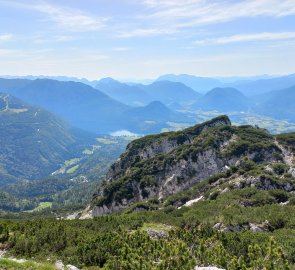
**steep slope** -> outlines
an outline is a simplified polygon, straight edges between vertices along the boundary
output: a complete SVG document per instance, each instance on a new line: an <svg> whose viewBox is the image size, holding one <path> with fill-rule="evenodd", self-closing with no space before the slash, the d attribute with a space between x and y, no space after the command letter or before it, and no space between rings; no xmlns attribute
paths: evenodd
<svg viewBox="0 0 295 270"><path fill-rule="evenodd" d="M214 88L202 97L196 102L191 107L195 109L212 110L216 110L222 112L239 111L243 111L248 110L250 104L250 100L246 97L239 91L233 88Z"/></svg>
<svg viewBox="0 0 295 270"><path fill-rule="evenodd" d="M275 118L280 119L284 119L288 120L292 122L295 122L295 108L294 104L295 96L295 86L286 89L274 91L265 94L265 96L264 101L257 105L256 111L261 114L269 116Z"/></svg>
<svg viewBox="0 0 295 270"><path fill-rule="evenodd" d="M110 98L106 95L85 84L74 82L64 82L46 79L37 79L21 88L5 88L1 90L4 92L10 93L17 97L37 106L40 106L62 117L74 126L85 129L85 130L103 132L113 131L124 127L118 119L121 115L121 113L129 107Z"/></svg>
<svg viewBox="0 0 295 270"><path fill-rule="evenodd" d="M180 82L197 91L201 93L205 93L213 88L218 87L220 87L224 84L218 80L213 78L201 77L196 76L192 75L183 74L177 75L172 74L168 74L166 75L161 76L156 80L159 81L163 81Z"/></svg>
<svg viewBox="0 0 295 270"><path fill-rule="evenodd" d="M89 138L77 136L75 131L62 121L45 110L31 106L7 94L0 93L0 98L0 184L1 186L15 181L20 178L25 179L35 179L39 177L45 176L57 169L63 161L74 156L77 151L82 149L84 143L88 142Z"/></svg>
<svg viewBox="0 0 295 270"><path fill-rule="evenodd" d="M274 138L263 130L257 129L250 126L232 127L227 117L223 116L179 132L174 132L145 137L134 141L128 146L126 151L117 162L113 164L107 176L105 185L98 192L94 202L95 206L93 210L94 215L99 215L117 211L128 206L133 203L153 197L161 198L186 189L210 176L223 171L232 166L241 163L246 157L258 162L271 162L282 158L282 151L275 143Z"/></svg>

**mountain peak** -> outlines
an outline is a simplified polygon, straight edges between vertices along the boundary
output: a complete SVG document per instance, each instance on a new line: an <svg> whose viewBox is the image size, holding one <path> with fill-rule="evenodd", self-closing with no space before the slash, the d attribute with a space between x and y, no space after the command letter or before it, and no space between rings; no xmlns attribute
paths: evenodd
<svg viewBox="0 0 295 270"><path fill-rule="evenodd" d="M153 109L162 109L169 110L162 102L158 101L153 101L149 103L146 107L146 108Z"/></svg>
<svg viewBox="0 0 295 270"><path fill-rule="evenodd" d="M111 84L115 83L118 84L120 83L121 84L120 82L110 77L105 77L107 78L103 78L98 81L98 83Z"/></svg>
<svg viewBox="0 0 295 270"><path fill-rule="evenodd" d="M216 110L220 112L241 111L247 111L249 107L250 103L248 98L242 93L238 90L234 88L224 88L218 87L214 88L198 100L193 106L193 108L207 110Z"/></svg>

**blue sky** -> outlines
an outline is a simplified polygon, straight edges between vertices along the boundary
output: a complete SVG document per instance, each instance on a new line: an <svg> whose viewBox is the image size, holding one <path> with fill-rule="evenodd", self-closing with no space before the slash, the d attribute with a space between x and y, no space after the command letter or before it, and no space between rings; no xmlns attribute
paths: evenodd
<svg viewBox="0 0 295 270"><path fill-rule="evenodd" d="M49 0L45 1L33 0L0 0L0 75L61 75L83 77L90 79L97 79L108 76L121 79L132 79L153 78L166 73L185 73L202 76L221 76L295 73L295 0L289 0L140 0Z"/></svg>

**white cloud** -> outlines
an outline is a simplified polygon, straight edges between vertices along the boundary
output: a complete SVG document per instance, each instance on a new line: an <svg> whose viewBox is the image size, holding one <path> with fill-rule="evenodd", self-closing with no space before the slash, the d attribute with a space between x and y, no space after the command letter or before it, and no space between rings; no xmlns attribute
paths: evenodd
<svg viewBox="0 0 295 270"><path fill-rule="evenodd" d="M146 0L144 3L153 9L153 12L149 15L155 18L169 19L186 18L191 18L194 23L211 23L223 21L229 21L237 18L244 17L264 16L281 17L295 14L295 1L291 0L252 0L234 1L206 0L185 0L181 1L173 0Z"/></svg>
<svg viewBox="0 0 295 270"><path fill-rule="evenodd" d="M235 20L239 18L248 18L260 16L278 17L282 17L290 15L295 15L295 0L254 0L232 1L227 0L223 1L217 0L150 0L146 0L143 2L147 9L147 14L141 16L140 18L147 20L154 24L160 24L163 28L168 26L175 29L181 29L200 26L204 25L221 23Z"/></svg>
<svg viewBox="0 0 295 270"><path fill-rule="evenodd" d="M69 31L94 31L101 30L105 25L107 18L92 16L88 14L84 13L79 10L61 7L50 4L46 2L41 3L43 4L38 4L32 7L33 9L46 14L49 18L49 19L57 24L61 27Z"/></svg>
<svg viewBox="0 0 295 270"><path fill-rule="evenodd" d="M108 18L104 17L95 16L82 11L78 9L71 8L52 4L48 2L44 1L39 1L34 3L28 2L0 0L0 5L21 9L34 10L42 13L46 15L50 21L55 23L62 28L66 30L74 32L95 31L100 30L105 27L105 24Z"/></svg>
<svg viewBox="0 0 295 270"><path fill-rule="evenodd" d="M118 37L126 38L133 37L144 37L161 35L172 34L178 32L175 30L170 29L152 28L138 28L140 29L136 29L128 31L123 31L118 34Z"/></svg>
<svg viewBox="0 0 295 270"><path fill-rule="evenodd" d="M12 40L13 36L12 34L3 34L1 35L0 36L0 42L4 42Z"/></svg>
<svg viewBox="0 0 295 270"><path fill-rule="evenodd" d="M209 39L199 40L194 42L195 44L200 45L215 44L219 45L222 44L226 44L242 42L266 41L287 40L291 39L295 39L295 32L262 32L264 33L244 34L227 36Z"/></svg>

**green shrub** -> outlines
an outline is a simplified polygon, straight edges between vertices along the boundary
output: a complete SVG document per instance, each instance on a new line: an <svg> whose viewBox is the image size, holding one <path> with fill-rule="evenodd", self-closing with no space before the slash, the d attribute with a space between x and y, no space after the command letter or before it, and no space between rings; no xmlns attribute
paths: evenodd
<svg viewBox="0 0 295 270"><path fill-rule="evenodd" d="M281 175L284 173L287 166L285 164L281 163L273 163L272 166L273 169L276 174Z"/></svg>
<svg viewBox="0 0 295 270"><path fill-rule="evenodd" d="M278 203L284 202L288 201L289 196L288 193L282 190L271 190L270 189L269 194L275 198Z"/></svg>

